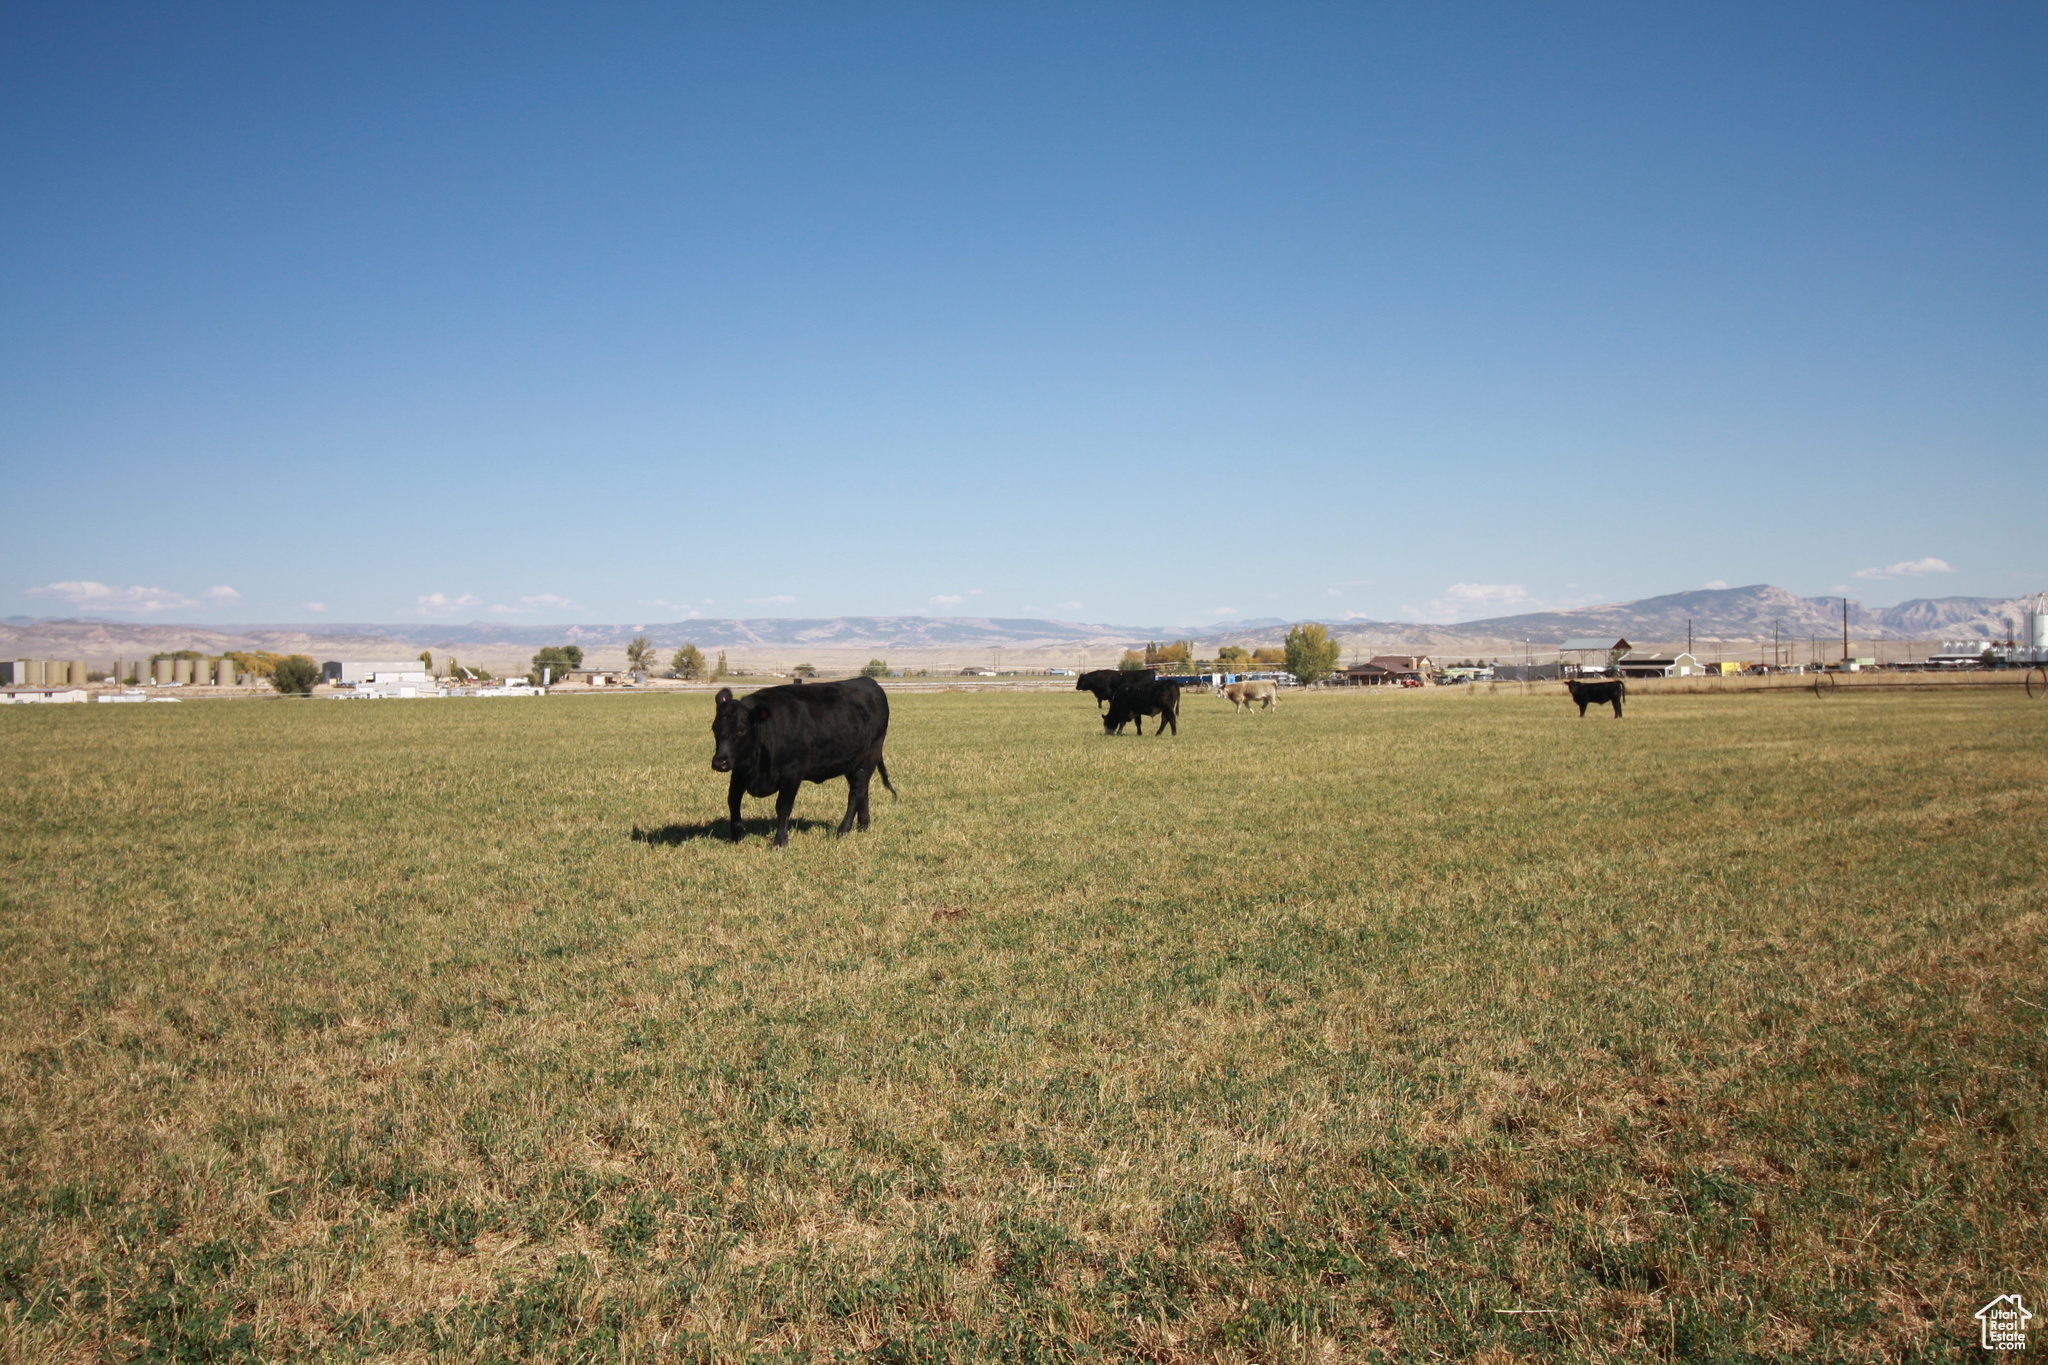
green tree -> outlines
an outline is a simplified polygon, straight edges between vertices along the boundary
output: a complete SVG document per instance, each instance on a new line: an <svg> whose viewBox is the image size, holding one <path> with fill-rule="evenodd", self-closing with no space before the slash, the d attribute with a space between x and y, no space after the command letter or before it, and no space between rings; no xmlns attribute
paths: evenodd
<svg viewBox="0 0 2048 1365"><path fill-rule="evenodd" d="M644 673L650 670L655 651L648 637L642 634L636 635L626 648L625 655L629 670L638 673Z"/></svg>
<svg viewBox="0 0 2048 1365"><path fill-rule="evenodd" d="M1287 670L1303 685L1312 685L1329 676L1336 668L1341 652L1339 643L1329 638L1326 628L1319 623L1311 622L1299 625L1289 632L1285 640L1285 658Z"/></svg>
<svg viewBox="0 0 2048 1365"><path fill-rule="evenodd" d="M418 657L426 672L432 675L434 668L433 658L431 651L423 650Z"/></svg>
<svg viewBox="0 0 2048 1365"><path fill-rule="evenodd" d="M1127 650L1119 661L1118 668L1124 671L1135 671L1142 670L1148 666L1144 655L1135 650Z"/></svg>
<svg viewBox="0 0 2048 1365"><path fill-rule="evenodd" d="M1250 660L1250 654L1242 647L1231 645L1225 645L1218 650L1218 664L1225 666L1247 664Z"/></svg>
<svg viewBox="0 0 2048 1365"><path fill-rule="evenodd" d="M532 657L528 676L530 681L537 685L541 683L544 668L550 681L559 681L582 662L583 653L579 646L546 646Z"/></svg>
<svg viewBox="0 0 2048 1365"><path fill-rule="evenodd" d="M288 695L308 695L320 678L320 668L314 660L305 655L295 654L278 660L271 674L271 682L278 692Z"/></svg>
<svg viewBox="0 0 2048 1365"><path fill-rule="evenodd" d="M702 652L692 643L686 642L684 646L677 650L671 660L672 670L675 676L684 679L696 679L704 673L706 661Z"/></svg>
<svg viewBox="0 0 2048 1365"><path fill-rule="evenodd" d="M791 674L796 677L815 677L816 669L812 664L805 662L796 664Z"/></svg>
<svg viewBox="0 0 2048 1365"><path fill-rule="evenodd" d="M871 659L861 672L866 676L873 677L887 676L890 671L886 661L878 657Z"/></svg>
<svg viewBox="0 0 2048 1365"><path fill-rule="evenodd" d="M718 655L713 675L717 679L723 679L731 675L725 651L721 650Z"/></svg>

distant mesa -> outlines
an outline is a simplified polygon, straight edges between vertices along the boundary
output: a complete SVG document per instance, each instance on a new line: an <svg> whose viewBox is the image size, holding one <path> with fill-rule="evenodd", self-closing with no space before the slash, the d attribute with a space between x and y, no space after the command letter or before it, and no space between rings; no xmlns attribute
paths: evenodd
<svg viewBox="0 0 2048 1365"><path fill-rule="evenodd" d="M685 643L761 656L781 651L867 651L925 655L1112 651L1153 640L1188 638L1207 644L1277 645L1292 620L1276 618L1182 626L1134 626L996 617L844 616L825 618L733 618L625 625L313 623L225 626L127 622L105 619L8 617L0 627L0 657L134 655L183 649L297 652L324 658L410 656L424 649L481 659L522 657L544 645L574 643L590 651L617 651L640 633L665 652ZM1704 589L1564 612L1539 612L1454 623L1411 623L1349 619L1324 622L1346 646L1407 646L1491 651L1524 640L1548 649L1567 638L1608 634L1643 641L1678 641L1725 642L1751 644L1776 632L1786 639L1840 635L1840 597L1804 598L1781 588L1761 584L1727 589ZM1890 607L1851 606L1850 630L1858 639L2002 638L2014 628L2022 598L1949 597L1906 601Z"/></svg>

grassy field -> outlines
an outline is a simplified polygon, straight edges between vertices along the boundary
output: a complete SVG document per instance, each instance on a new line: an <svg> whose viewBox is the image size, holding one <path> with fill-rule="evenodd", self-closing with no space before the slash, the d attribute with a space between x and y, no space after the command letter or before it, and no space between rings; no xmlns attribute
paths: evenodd
<svg viewBox="0 0 2048 1365"><path fill-rule="evenodd" d="M1179 737L1105 739L1085 695L900 696L873 831L834 841L844 784L805 789L794 843L725 842L706 695L478 702L7 708L0 720L0 1345L10 1360L1074 1360L1957 1359L1976 1356L1974 1309L2000 1292L2048 1299L2047 706L2012 693L1640 697L1622 723L1517 695L1289 696L1276 714L1234 719L1223 702L1191 697Z"/></svg>

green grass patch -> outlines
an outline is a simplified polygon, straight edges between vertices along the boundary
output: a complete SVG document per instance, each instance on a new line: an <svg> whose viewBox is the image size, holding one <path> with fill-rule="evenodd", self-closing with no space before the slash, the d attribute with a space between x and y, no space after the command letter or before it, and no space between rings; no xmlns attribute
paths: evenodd
<svg viewBox="0 0 2048 1365"><path fill-rule="evenodd" d="M1190 696L1179 737L1106 738L1085 695L944 693L897 696L888 757L902 800L877 795L872 832L833 839L844 785L805 789L790 849L767 847L769 802L749 803L753 838L726 844L706 694L437 704L8 708L0 727L0 1344L20 1360L699 1360L1950 1359L1975 1354L1974 1309L1999 1292L2048 1299L2048 973L2044 973L2048 707L2008 693L1644 697L1619 724L1545 696L1290 696L1269 716Z"/></svg>

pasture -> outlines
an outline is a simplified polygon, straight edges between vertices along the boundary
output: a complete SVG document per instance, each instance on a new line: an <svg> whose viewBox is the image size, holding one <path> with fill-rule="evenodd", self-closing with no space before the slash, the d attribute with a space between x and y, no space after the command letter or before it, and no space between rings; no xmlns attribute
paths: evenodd
<svg viewBox="0 0 2048 1365"><path fill-rule="evenodd" d="M1286 696L1270 716L1191 693L1178 736L1108 739L1086 694L898 695L887 755L901 801L876 791L872 832L833 840L845 786L805 787L791 848L767 847L769 802L749 802L751 838L727 845L705 695L477 702L8 708L0 725L0 1346L10 1360L1079 1360L1956 1359L1976 1355L1974 1309L2000 1292L2048 1298L2047 706L2011 692L1642 696L1620 723L1547 695Z"/></svg>

